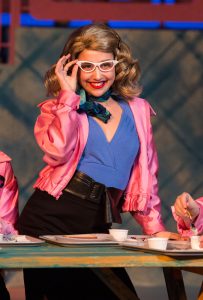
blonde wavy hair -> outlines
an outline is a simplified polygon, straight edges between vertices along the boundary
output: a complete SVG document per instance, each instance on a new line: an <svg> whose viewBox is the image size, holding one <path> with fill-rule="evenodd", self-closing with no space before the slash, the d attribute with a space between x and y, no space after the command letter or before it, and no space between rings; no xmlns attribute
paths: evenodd
<svg viewBox="0 0 203 300"><path fill-rule="evenodd" d="M103 52L108 53L113 53L114 58L120 62L115 66L115 74L116 72L115 80L112 86L113 92L128 101L139 95L141 91L138 81L140 74L140 69L139 64L137 59L133 59L132 54L130 49L126 43L122 41L120 37L116 31L104 24L92 24L81 27L72 33L69 37L60 56L61 57L70 53L72 60L77 59L80 53L85 49L90 50L94 50ZM45 86L47 90L48 95L57 96L60 90L59 84L55 74L55 69L56 63L45 73Z"/></svg>

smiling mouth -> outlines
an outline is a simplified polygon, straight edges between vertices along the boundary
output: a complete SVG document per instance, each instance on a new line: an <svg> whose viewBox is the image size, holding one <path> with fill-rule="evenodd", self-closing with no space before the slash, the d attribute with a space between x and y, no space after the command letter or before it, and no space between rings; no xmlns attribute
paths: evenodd
<svg viewBox="0 0 203 300"><path fill-rule="evenodd" d="M106 82L104 81L100 82L89 82L90 86L95 89L98 89L103 88Z"/></svg>

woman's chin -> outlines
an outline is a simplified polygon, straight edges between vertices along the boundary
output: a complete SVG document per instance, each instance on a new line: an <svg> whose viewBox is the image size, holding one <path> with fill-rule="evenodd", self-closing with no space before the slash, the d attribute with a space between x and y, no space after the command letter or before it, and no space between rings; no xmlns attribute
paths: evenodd
<svg viewBox="0 0 203 300"><path fill-rule="evenodd" d="M105 94L106 90L103 89L99 90L92 90L87 93L95 97L100 97Z"/></svg>

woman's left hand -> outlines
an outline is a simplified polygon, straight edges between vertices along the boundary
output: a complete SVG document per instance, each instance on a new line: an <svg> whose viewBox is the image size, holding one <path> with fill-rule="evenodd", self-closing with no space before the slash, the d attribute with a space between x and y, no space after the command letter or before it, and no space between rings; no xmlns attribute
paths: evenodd
<svg viewBox="0 0 203 300"><path fill-rule="evenodd" d="M69 61L70 57L70 54L61 57L58 61L55 68L55 73L57 77L59 83L62 90L70 90L75 92L76 91L77 83L77 79L78 65L76 64L77 60ZM72 69L72 71L70 71L70 75L68 70Z"/></svg>

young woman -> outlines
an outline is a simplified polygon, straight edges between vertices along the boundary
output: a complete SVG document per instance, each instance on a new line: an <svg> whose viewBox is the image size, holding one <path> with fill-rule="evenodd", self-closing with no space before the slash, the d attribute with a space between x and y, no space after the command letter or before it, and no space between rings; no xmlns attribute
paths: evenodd
<svg viewBox="0 0 203 300"><path fill-rule="evenodd" d="M15 226L18 216L18 187L16 179L14 175L13 170L11 164L11 158L4 153L0 151L0 233L4 235L11 234L16 234L17 232ZM5 285L3 276L2 276L0 271L0 299L5 300L11 299Z"/></svg>
<svg viewBox="0 0 203 300"><path fill-rule="evenodd" d="M44 153L44 161L47 165L40 173L34 186L36 190L27 203L20 217L19 228L21 233L35 236L51 234L103 233L108 231L113 222L121 223L120 212L131 212L132 216L142 227L145 234L170 235L165 231L160 212L160 201L158 194L157 174L158 166L157 154L154 143L150 118L154 113L148 102L138 97L140 93L138 82L140 71L138 61L133 59L130 49L121 39L117 32L103 24L92 24L78 29L69 38L57 63L47 72L45 83L49 94L55 97L44 102L39 105L41 112L36 122L34 131L37 142ZM25 283L27 299L39 299L45 294L48 299L67 299L67 293L72 289L76 299L119 299L113 293L98 280L91 269L85 270L25 270ZM124 269L119 268L112 270L124 280L131 290L135 293L132 285ZM59 297L59 291L63 291Z"/></svg>

